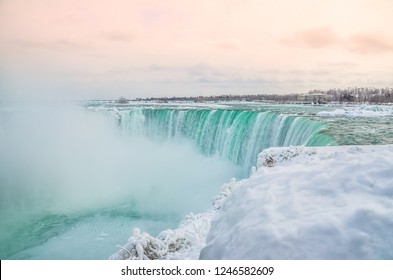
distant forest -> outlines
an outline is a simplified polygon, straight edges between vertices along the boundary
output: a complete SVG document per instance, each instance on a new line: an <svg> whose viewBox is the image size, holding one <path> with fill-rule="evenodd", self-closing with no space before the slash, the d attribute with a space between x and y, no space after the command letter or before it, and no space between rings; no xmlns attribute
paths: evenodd
<svg viewBox="0 0 393 280"><path fill-rule="evenodd" d="M306 93L278 94L237 95L230 94L226 95L199 96L189 97L173 97L151 98L137 98L136 101L156 101L160 102L183 101L205 102L212 101L252 101L271 102L294 103L313 103L317 104L332 103L376 103L380 104L385 103L393 103L393 88L369 88L371 87L364 88L351 87L344 89L312 90ZM119 100L120 103L127 102L127 99L121 97Z"/></svg>

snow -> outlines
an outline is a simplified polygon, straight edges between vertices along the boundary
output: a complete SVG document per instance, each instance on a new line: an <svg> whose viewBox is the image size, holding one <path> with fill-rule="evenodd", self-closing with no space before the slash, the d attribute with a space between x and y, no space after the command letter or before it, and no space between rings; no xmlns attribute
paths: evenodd
<svg viewBox="0 0 393 280"><path fill-rule="evenodd" d="M253 169L251 177L237 182L233 179L222 187L220 194L214 198L212 208L198 215L190 214L177 229L163 231L155 238L136 229L126 245L121 247L110 259L299 259L393 259L393 145L376 146L302 147L269 148L259 153L257 166Z"/></svg>
<svg viewBox="0 0 393 280"><path fill-rule="evenodd" d="M257 171L248 179L238 183L236 190L224 203L222 209L213 220L207 238L207 244L199 256L203 259L393 259L393 146L343 146L333 147L307 148L303 147L271 148L264 151L259 155Z"/></svg>
<svg viewBox="0 0 393 280"><path fill-rule="evenodd" d="M382 117L393 116L393 106L373 105L360 105L362 106L345 107L341 109L336 109L332 111L322 111L317 113L316 116L327 117Z"/></svg>

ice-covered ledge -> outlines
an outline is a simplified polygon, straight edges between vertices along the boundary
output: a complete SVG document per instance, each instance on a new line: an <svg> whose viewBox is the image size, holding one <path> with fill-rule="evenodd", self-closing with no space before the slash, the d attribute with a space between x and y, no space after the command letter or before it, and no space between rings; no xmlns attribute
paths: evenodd
<svg viewBox="0 0 393 280"><path fill-rule="evenodd" d="M223 186L220 194L213 199L213 207L204 213L189 215L177 229L164 231L155 238L135 230L127 244L110 258L115 259L194 259L199 257L206 259L393 259L393 144L382 146L349 146L308 148L302 147L268 148L259 154L257 166L250 178L237 182L233 180Z"/></svg>

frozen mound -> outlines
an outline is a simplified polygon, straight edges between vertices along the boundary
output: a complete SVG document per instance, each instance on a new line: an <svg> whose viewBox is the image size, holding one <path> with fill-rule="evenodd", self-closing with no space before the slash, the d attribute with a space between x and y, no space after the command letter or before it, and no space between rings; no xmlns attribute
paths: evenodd
<svg viewBox="0 0 393 280"><path fill-rule="evenodd" d="M123 260L127 259L134 260L171 259L198 259L201 249L206 245L206 236L210 228L210 222L212 218L235 187L237 182L233 179L229 183L222 186L220 194L213 198L211 209L201 214L197 214L189 213L185 218L178 228L173 230L169 229L161 232L157 237L153 237L146 233L141 233L139 228L135 228L132 235L124 246L117 246L121 249L109 258L115 260Z"/></svg>
<svg viewBox="0 0 393 280"><path fill-rule="evenodd" d="M300 147L278 148L271 148L262 152L259 156L257 170L250 178L237 183L236 188L221 205L213 220L206 241L207 245L203 248L200 255L200 259L393 259L393 145L386 146L353 146L309 148Z"/></svg>
<svg viewBox="0 0 393 280"><path fill-rule="evenodd" d="M345 107L342 109L338 109L331 111L322 111L317 113L316 116L327 117L382 117L393 116L393 106L375 105L361 105L363 106Z"/></svg>
<svg viewBox="0 0 393 280"><path fill-rule="evenodd" d="M293 146L286 148L269 148L264 150L258 155L257 164L257 168L266 167L273 167L277 164L286 161L290 161L294 158L301 156L301 159L304 160L304 156L308 157L308 156L315 154L317 149L303 146Z"/></svg>

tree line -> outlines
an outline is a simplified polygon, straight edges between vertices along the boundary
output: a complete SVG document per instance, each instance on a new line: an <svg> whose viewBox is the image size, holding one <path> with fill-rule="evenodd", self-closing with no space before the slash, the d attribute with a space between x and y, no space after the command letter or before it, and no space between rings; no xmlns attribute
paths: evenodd
<svg viewBox="0 0 393 280"><path fill-rule="evenodd" d="M345 89L335 89L321 90L317 89L311 90L306 93L274 94L252 94L244 95L228 94L204 96L180 97L141 98L134 99L137 101L156 101L164 103L168 102L181 101L208 102L245 101L295 103L313 103L317 104L332 103L393 103L393 88L350 87ZM124 102L123 98L120 102Z"/></svg>

